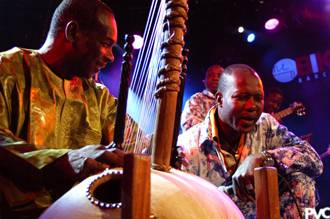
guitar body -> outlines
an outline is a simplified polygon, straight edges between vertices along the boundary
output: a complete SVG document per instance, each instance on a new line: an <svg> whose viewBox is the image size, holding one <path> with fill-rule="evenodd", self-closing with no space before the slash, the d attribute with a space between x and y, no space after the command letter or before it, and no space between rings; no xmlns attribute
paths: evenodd
<svg viewBox="0 0 330 219"><path fill-rule="evenodd" d="M240 211L230 198L226 195L218 190L214 185L199 177L173 169L169 172L163 172L155 170L151 170L151 213L155 218L168 219L193 219L230 218L234 219L239 218L244 218ZM65 218L66 219L117 219L121 218L121 208L108 209L99 207L91 202L87 197L87 192L91 184L102 174L99 174L86 179L74 187L59 199L42 214L40 218L45 219Z"/></svg>

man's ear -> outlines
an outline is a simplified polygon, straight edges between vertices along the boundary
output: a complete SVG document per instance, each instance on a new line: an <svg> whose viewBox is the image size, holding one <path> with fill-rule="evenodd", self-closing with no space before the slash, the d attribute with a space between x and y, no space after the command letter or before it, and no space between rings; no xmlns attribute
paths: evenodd
<svg viewBox="0 0 330 219"><path fill-rule="evenodd" d="M72 20L68 22L65 28L65 36L67 40L71 42L75 41L76 38L79 30L79 26L77 22Z"/></svg>
<svg viewBox="0 0 330 219"><path fill-rule="evenodd" d="M219 104L217 105L222 106L223 102L223 96L221 92L219 91L217 91L215 95L216 99L216 104Z"/></svg>

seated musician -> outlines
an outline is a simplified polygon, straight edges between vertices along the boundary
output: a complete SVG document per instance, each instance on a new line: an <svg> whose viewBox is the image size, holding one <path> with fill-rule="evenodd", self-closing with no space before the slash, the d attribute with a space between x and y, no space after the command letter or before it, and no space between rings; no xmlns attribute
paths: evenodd
<svg viewBox="0 0 330 219"><path fill-rule="evenodd" d="M210 108L215 105L215 94L217 90L217 86L220 76L224 69L219 65L215 64L210 66L205 73L205 77L203 81L205 88L202 92L198 92L191 96L185 104L184 109L181 116L181 122L180 120L182 130L185 131L204 120Z"/></svg>
<svg viewBox="0 0 330 219"><path fill-rule="evenodd" d="M111 166L122 165L124 153L119 150L110 150L103 146L112 143L117 101L104 86L97 84L91 79L93 74L97 72L114 59L112 48L117 40L117 25L112 10L99 0L63 0L54 13L46 41L39 50L16 48L0 53L0 213L6 214L2 218L20 218L16 214L22 210L43 208L48 206L53 200L67 190L76 182ZM9 214L5 209L16 209Z"/></svg>
<svg viewBox="0 0 330 219"><path fill-rule="evenodd" d="M261 80L257 73L249 66L242 64L235 64L226 68L220 78L216 99L217 105L212 108L203 122L193 127L179 137L178 144L184 155L183 169L201 177L213 183L232 198L247 218L254 218L255 214L253 169L267 164L276 167L280 176L280 196L281 216L285 218L299 218L299 214L303 214L306 207L315 207L316 203L315 196L315 183L314 178L322 173L323 166L319 157L313 148L307 142L302 140L276 121L270 114L263 113L264 92Z"/></svg>
<svg viewBox="0 0 330 219"><path fill-rule="evenodd" d="M270 91L266 92L265 99L264 108L264 112L271 114L278 112L282 104L284 97L283 91L275 87L268 90Z"/></svg>

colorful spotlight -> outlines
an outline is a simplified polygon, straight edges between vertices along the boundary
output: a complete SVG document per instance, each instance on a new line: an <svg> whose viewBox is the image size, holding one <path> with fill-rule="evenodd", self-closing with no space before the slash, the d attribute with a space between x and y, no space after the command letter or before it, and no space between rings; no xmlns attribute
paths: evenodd
<svg viewBox="0 0 330 219"><path fill-rule="evenodd" d="M143 44L143 38L141 36L137 35L132 35L134 36L134 40L133 45L132 43L134 49L138 49L142 48Z"/></svg>
<svg viewBox="0 0 330 219"><path fill-rule="evenodd" d="M254 33L250 33L247 37L247 42L252 43L255 39L255 34Z"/></svg>
<svg viewBox="0 0 330 219"><path fill-rule="evenodd" d="M272 18L265 22L265 26L264 24L265 29L270 30L272 30L276 28L279 24L279 20L275 18Z"/></svg>

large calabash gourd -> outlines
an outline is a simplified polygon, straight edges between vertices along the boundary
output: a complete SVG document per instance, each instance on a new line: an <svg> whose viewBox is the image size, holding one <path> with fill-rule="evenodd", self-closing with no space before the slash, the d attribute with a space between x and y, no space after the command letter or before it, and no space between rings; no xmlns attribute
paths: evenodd
<svg viewBox="0 0 330 219"><path fill-rule="evenodd" d="M231 218L233 219L244 218L240 211L230 198L219 190L212 184L199 177L173 169L168 172L164 172L155 170L151 170L151 217L165 219L206 219L217 218L222 219ZM71 219L117 219L121 218L121 209L118 204L113 204L115 208L106 208L110 203L100 199L106 199L114 203L120 202L121 170L108 170L101 174L90 177L74 187L57 201L42 214L41 219L56 219L60 218ZM94 183L98 181L102 181L99 186Z"/></svg>

